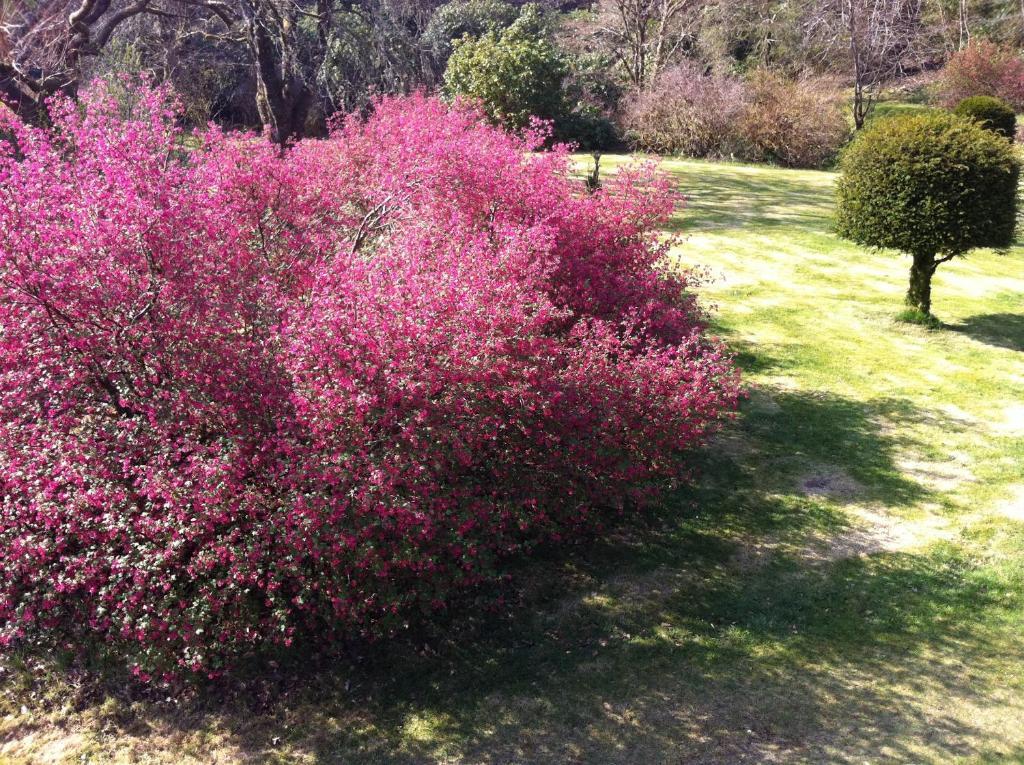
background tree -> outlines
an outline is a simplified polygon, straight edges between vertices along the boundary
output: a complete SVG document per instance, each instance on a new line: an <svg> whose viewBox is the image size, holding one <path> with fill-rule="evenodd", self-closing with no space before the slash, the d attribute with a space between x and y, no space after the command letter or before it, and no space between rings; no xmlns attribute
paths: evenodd
<svg viewBox="0 0 1024 765"><path fill-rule="evenodd" d="M315 8L306 7L296 0L235 0L235 23L240 25L256 71L257 105L262 124L269 129L272 140L278 143L303 134L310 109L314 102L313 82L318 58L322 59L322 50L326 45L326 36L311 36L315 41L302 39L299 14L314 14L318 25L329 26L330 3L317 0ZM318 47L319 57L308 49Z"/></svg>
<svg viewBox="0 0 1024 765"><path fill-rule="evenodd" d="M467 35L476 39L489 31L501 30L512 24L520 13L515 6L500 0L453 0L438 7L432 15L423 35L423 43L430 52L439 73L443 73L456 41Z"/></svg>
<svg viewBox="0 0 1024 765"><path fill-rule="evenodd" d="M524 7L518 19L505 30L487 32L477 40L466 36L457 42L444 76L444 89L449 97L464 97L480 101L488 115L497 122L514 129L526 128L532 116L556 120L565 115L566 107L563 85L568 69L565 61L550 39L550 29L539 6L529 5Z"/></svg>
<svg viewBox="0 0 1024 765"><path fill-rule="evenodd" d="M598 23L609 47L632 86L641 87L652 81L666 64L673 60L693 37L695 20L704 3L699 0L598 0Z"/></svg>
<svg viewBox="0 0 1024 765"><path fill-rule="evenodd" d="M845 73L850 78L853 89L852 106L854 125L859 130L863 127L879 96L881 88L888 81L921 69L927 47L923 44L927 36L923 18L923 0L826 0L808 13L806 24L808 48L815 50L823 62L846 61Z"/></svg>
<svg viewBox="0 0 1024 765"><path fill-rule="evenodd" d="M44 100L59 92L74 96L80 84L84 59L101 51L120 24L148 9L152 0L0 0L0 95L21 114L35 121L44 117Z"/></svg>
<svg viewBox="0 0 1024 765"><path fill-rule="evenodd" d="M717 0L706 5L701 14L697 44L700 55L711 61L727 61L732 68L742 70L795 62L800 59L802 50L801 29L804 9L801 4L775 0ZM801 68L804 62L800 61L790 68Z"/></svg>
<svg viewBox="0 0 1024 765"><path fill-rule="evenodd" d="M198 126L211 119L228 127L266 125L277 142L323 131L328 114L366 109L375 95L436 89L441 83L454 40L500 33L517 19L520 0L317 0L0 0L0 97L26 115L37 112L46 97L58 91L73 95L84 81L125 71L145 74L156 83L170 82L184 102L187 120ZM959 52L960 0L595 0L585 7L577 0L544 0L545 42L564 64L562 108L574 118L559 127L570 137L613 134L610 125L641 92L656 87L660 74L684 63L702 74L733 76L768 68L791 80L806 75L834 75L852 88L854 122L862 127L883 87L906 75L938 69L951 56L941 91L951 107L968 95L991 94L1017 105L1015 72L1021 62L1013 47L1023 40L1024 8L1020 0L976 0L967 6L971 44ZM998 92L979 91L975 86L991 73L985 59L998 59ZM999 57L987 56L987 37L997 42ZM944 86L957 71L962 75L952 91Z"/></svg>
<svg viewBox="0 0 1024 765"><path fill-rule="evenodd" d="M972 121L947 113L934 113L881 120L858 137L844 155L837 190L836 228L840 236L868 247L899 250L912 256L907 304L926 318L931 316L931 278L939 265L978 247L1005 248L1012 244L1015 232L1020 161L1009 142Z"/></svg>
<svg viewBox="0 0 1024 765"><path fill-rule="evenodd" d="M431 82L431 65L419 42L436 5L432 0L73 0L0 0L3 21L0 27L0 94L24 113L33 112L54 92L75 93L91 60L99 59L110 40L131 44L141 56L141 68L162 81L173 80L189 89L205 82L204 97L212 90L245 92L254 100L259 119L278 143L309 131L311 120L321 124L324 113L364 105L374 92L405 92ZM211 82L222 79L227 70L233 84Z"/></svg>

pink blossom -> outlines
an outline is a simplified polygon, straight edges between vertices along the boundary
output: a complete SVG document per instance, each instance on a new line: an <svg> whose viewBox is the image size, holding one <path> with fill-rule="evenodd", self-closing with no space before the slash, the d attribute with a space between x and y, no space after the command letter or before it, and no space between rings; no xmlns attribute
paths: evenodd
<svg viewBox="0 0 1024 765"><path fill-rule="evenodd" d="M420 95L380 100L369 120L344 119L328 140L300 142L282 154L261 138L209 132L197 148L185 150L165 91L141 88L129 116L101 85L77 104L53 101L53 130L31 128L2 113L0 152L0 644L39 634L93 635L117 647L142 677L184 670L215 674L242 653L265 645L385 634L412 609L441 609L455 592L501 575L501 560L542 540L566 539L601 526L601 509L620 509L688 476L684 452L703 442L736 404L739 380L726 352L703 334L703 318L686 275L664 267L667 245L657 233L677 201L667 181L648 166L629 169L591 196L571 176L565 150L536 153L543 131L517 138L487 125L479 114Z"/></svg>

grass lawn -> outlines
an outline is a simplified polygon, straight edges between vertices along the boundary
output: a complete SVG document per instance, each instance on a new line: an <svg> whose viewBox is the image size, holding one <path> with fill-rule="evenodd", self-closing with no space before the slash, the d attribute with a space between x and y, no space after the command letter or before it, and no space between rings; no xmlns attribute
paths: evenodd
<svg viewBox="0 0 1024 765"><path fill-rule="evenodd" d="M1024 253L978 253L938 269L933 306L946 328L934 332L897 322L909 264L900 256L871 254L840 242L829 232L832 174L674 160L665 164L692 198L671 228L684 237L676 250L680 266L706 265L713 280L702 292L717 308L716 329L736 351L752 391L739 419L702 455L697 485L668 499L664 507L589 549L551 555L522 568L523 599L506 614L473 617L463 611L451 625L352 658L352 663L304 670L299 680L284 666L243 688L179 700L125 689L83 690L74 674L0 658L0 762L337 763L1024 763ZM624 159L605 157L606 173Z"/></svg>
<svg viewBox="0 0 1024 765"><path fill-rule="evenodd" d="M930 106L925 104L896 101L880 101L875 106L869 116L868 120L896 116L904 116L922 114L930 111L937 110L937 107Z"/></svg>

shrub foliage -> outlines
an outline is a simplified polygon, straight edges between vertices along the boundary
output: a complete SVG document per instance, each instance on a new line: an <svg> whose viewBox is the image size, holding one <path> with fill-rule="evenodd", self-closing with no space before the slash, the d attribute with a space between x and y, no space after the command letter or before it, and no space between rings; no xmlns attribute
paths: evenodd
<svg viewBox="0 0 1024 765"><path fill-rule="evenodd" d="M701 157L735 156L749 161L768 161L791 167L820 167L831 162L850 137L850 125L840 105L836 89L828 81L813 79L792 80L767 71L756 71L746 80L719 74L707 74L695 63L675 67L664 72L653 86L634 94L624 110L626 134L636 147L645 151Z"/></svg>
<svg viewBox="0 0 1024 765"><path fill-rule="evenodd" d="M564 152L531 153L546 136L512 137L484 123L482 115L420 96L379 101L367 122L349 118L325 141L301 142L282 154L262 140L212 133L187 153L160 92L142 92L126 118L102 87L85 97L83 108L56 100L52 133L2 117L20 150L0 149L0 636L5 644L51 636L98 636L135 664L138 672L219 671L241 654L270 645L386 634L414 612L442 608L455 592L500 574L502 559L541 540L566 539L598 526L603 508L623 508L688 475L678 456L711 433L737 399L737 376L723 349L702 334L702 316L685 275L657 268L667 248L656 231L676 200L665 181L643 167L623 172L592 194L581 193Z"/></svg>
<svg viewBox="0 0 1024 765"><path fill-rule="evenodd" d="M769 161L790 167L814 168L830 164L850 138L851 130L846 113L841 105L841 96L830 81L808 78L794 80L765 70L753 73L748 86L748 105L740 128L747 148L746 158L757 161Z"/></svg>
<svg viewBox="0 0 1024 765"><path fill-rule="evenodd" d="M948 108L953 108L965 98L982 95L995 97L1005 101L1015 110L1024 110L1024 61L1015 50L984 40L974 40L967 47L953 54L940 74L936 94L940 102Z"/></svg>
<svg viewBox="0 0 1024 765"><path fill-rule="evenodd" d="M560 118L566 110L563 82L568 74L567 64L548 36L541 10L536 5L526 5L514 23L502 30L491 29L478 38L466 36L456 41L444 75L444 89L448 96L478 101L493 120L507 128L522 129L534 118L553 120Z"/></svg>
<svg viewBox="0 0 1024 765"><path fill-rule="evenodd" d="M651 152L699 157L727 157L741 152L741 135L737 129L747 108L747 95L742 82L736 78L705 73L700 65L694 62L688 62L665 70L652 87L636 91L626 104L623 119L626 135L636 148Z"/></svg>
<svg viewBox="0 0 1024 765"><path fill-rule="evenodd" d="M1005 248L1012 243L1016 223L1017 191L1020 163L1010 143L972 121L947 113L933 113L880 120L858 137L843 155L837 191L836 229L841 236L868 247L897 249L913 256L907 303L924 314L931 313L931 278L938 265L977 247Z"/></svg>
<svg viewBox="0 0 1024 765"><path fill-rule="evenodd" d="M1005 102L997 98L989 96L973 96L965 99L958 104L954 110L955 114L978 122L981 126L998 134L1010 140L1014 140L1016 135L1016 115L1012 107Z"/></svg>

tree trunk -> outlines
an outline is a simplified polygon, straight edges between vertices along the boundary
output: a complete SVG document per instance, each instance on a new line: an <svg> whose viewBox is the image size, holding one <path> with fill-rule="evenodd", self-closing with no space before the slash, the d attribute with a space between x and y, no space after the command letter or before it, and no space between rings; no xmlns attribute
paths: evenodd
<svg viewBox="0 0 1024 765"><path fill-rule="evenodd" d="M960 49L967 47L970 42L971 35L969 19L968 0L960 0L958 16L959 16L959 26L960 38L959 45Z"/></svg>
<svg viewBox="0 0 1024 765"><path fill-rule="evenodd" d="M933 254L914 254L910 274L909 287L906 298L907 304L926 315L930 315L931 299L931 282L936 266Z"/></svg>
<svg viewBox="0 0 1024 765"><path fill-rule="evenodd" d="M291 16L293 9L285 5L280 9L270 0L259 0L244 5L248 45L255 65L258 112L263 125L269 129L272 140L283 147L291 138L301 137L314 96L304 76L295 27L295 20Z"/></svg>
<svg viewBox="0 0 1024 765"><path fill-rule="evenodd" d="M858 131L864 128L865 120L864 80L857 19L858 8L853 0L848 0L846 8L848 31L850 39L850 51L854 73L854 84L853 113L855 128Z"/></svg>
<svg viewBox="0 0 1024 765"><path fill-rule="evenodd" d="M858 70L854 87L853 106L853 113L855 130L859 131L864 128L866 121L866 111L865 106L864 91Z"/></svg>
<svg viewBox="0 0 1024 765"><path fill-rule="evenodd" d="M281 81L285 78L265 78L258 67L257 72L257 111L264 126L269 128L271 140L282 147L291 139L304 136L306 122L313 102L313 94L300 77L290 77L286 84Z"/></svg>
<svg viewBox="0 0 1024 765"><path fill-rule="evenodd" d="M47 115L45 107L45 99L46 95L36 91L13 75L9 75L0 68L0 100L12 109L25 122L35 125L44 125L47 121Z"/></svg>

